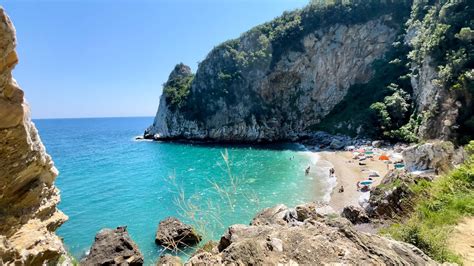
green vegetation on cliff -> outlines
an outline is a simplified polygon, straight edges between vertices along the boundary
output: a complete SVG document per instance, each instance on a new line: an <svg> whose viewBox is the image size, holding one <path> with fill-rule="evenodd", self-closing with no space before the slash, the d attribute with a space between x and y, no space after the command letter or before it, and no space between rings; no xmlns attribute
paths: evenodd
<svg viewBox="0 0 474 266"><path fill-rule="evenodd" d="M302 41L304 37L321 29L337 24L349 25L360 24L385 15L391 15L391 19L386 21L391 27L400 28L402 24L408 17L409 13L410 1L352 1L343 1L337 5L329 1L323 3L315 2L302 9L284 13L280 16L271 21L255 27L242 35L240 38L227 41L214 48L200 65L196 75L196 79L208 81L205 89L200 89L196 92L192 91L187 98L186 106L188 110L197 110L193 113L186 113L190 119L201 120L216 113L219 109L210 99L215 102L220 98L231 104L242 98L242 93L249 85L244 76L253 70L260 69L271 72L284 55L292 51L304 52L305 48ZM259 104L259 94L251 95L257 104L249 107L257 119L261 116L270 115L265 113L266 109ZM209 61L213 62L213 72L199 71Z"/></svg>
<svg viewBox="0 0 474 266"><path fill-rule="evenodd" d="M465 143L474 136L474 120L472 104L474 89L474 16L474 4L468 0L414 0L410 17L406 23L406 27L384 59L374 64L375 76L368 84L356 84L349 91L345 98L321 124L318 128L326 130L334 133L338 132L354 135L359 134L358 129L370 136L377 137L381 136L387 139L414 142L418 140L418 126L425 120L438 116L441 110L440 103L433 104L432 108L422 113L418 110L417 102L413 101L414 95L410 79L417 81L419 77L421 68L428 57L432 60L428 63L436 70L438 78L434 82L438 90L447 90L447 95L454 95L455 100L462 104L458 118L459 129L455 132L460 143Z"/></svg>
<svg viewBox="0 0 474 266"><path fill-rule="evenodd" d="M463 217L474 215L474 140L466 148L470 156L468 160L460 168L456 169L432 182L419 182L410 186L416 198L413 200L414 210L407 220L400 223L393 224L389 228L384 230L384 233L390 235L396 239L410 243L418 247L431 257L442 262L448 261L459 262L459 258L452 253L447 247L447 240L454 225L460 221Z"/></svg>
<svg viewBox="0 0 474 266"><path fill-rule="evenodd" d="M184 106L186 99L189 94L191 90L191 86L195 75L192 73L190 68L182 63L178 63L175 67L169 76L168 80L163 86L163 93L166 97L167 102L172 110L178 109Z"/></svg>
<svg viewBox="0 0 474 266"><path fill-rule="evenodd" d="M171 106L179 108L183 105L185 100L189 93L192 81L194 79L194 75L189 75L191 76L179 77L175 78L167 82L163 89L164 92L167 96L169 100Z"/></svg>

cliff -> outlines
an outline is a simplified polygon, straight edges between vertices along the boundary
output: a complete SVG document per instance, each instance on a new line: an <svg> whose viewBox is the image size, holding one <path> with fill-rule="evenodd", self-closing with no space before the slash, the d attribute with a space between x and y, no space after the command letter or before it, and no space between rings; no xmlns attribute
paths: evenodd
<svg viewBox="0 0 474 266"><path fill-rule="evenodd" d="M407 35L405 41L411 48L409 56L410 61L411 75L410 81L412 86L415 105L415 113L421 117L420 126L418 132L422 139L459 139L462 143L466 143L474 137L474 110L473 106L474 82L474 7L471 2L466 0L458 1L432 1L428 4L420 0L415 0L413 6L411 16L408 22Z"/></svg>
<svg viewBox="0 0 474 266"><path fill-rule="evenodd" d="M186 65L178 64L165 84L154 123L145 132L145 137L155 139L181 139L248 142L294 140L309 136L317 130L382 138L399 141L415 141L434 138L459 140L462 144L474 135L472 99L474 88L472 29L472 8L467 1L414 1L385 1L366 3L362 1L324 6L311 4L303 9L284 13L281 17L252 29L237 39L226 42L213 49L199 66L194 76ZM183 75L178 74L180 68L187 69Z"/></svg>
<svg viewBox="0 0 474 266"><path fill-rule="evenodd" d="M35 127L31 120L28 105L24 99L22 91L12 76L12 71L18 61L15 49L16 43L15 30L4 10L0 6L0 169L0 264L33 265L40 265L44 263L55 263L65 252L61 239L53 233L68 218L56 208L60 198L58 189L54 185L54 181L58 173L50 157L46 152Z"/></svg>
<svg viewBox="0 0 474 266"><path fill-rule="evenodd" d="M159 139L190 139L228 141L269 141L297 139L311 134L315 127L345 96L352 85L367 83L373 76L372 63L382 58L389 49L396 36L399 29L400 12L396 11L404 4L374 4L352 7L338 6L323 8L310 5L304 9L286 13L273 21L255 28L243 34L240 38L223 43L211 51L205 60L200 64L195 76L189 73L187 80L177 81L175 73L180 65L174 70L164 88L159 107L154 123L145 133L145 137Z"/></svg>

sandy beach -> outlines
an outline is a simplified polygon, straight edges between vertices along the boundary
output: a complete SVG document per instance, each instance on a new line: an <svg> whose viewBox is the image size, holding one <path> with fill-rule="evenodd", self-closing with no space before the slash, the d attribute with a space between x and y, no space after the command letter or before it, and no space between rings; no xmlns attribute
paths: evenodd
<svg viewBox="0 0 474 266"><path fill-rule="evenodd" d="M373 187L379 184L384 175L388 172L386 164L382 161L378 160L378 156L374 156L374 160L368 159L364 161L367 165L363 166L360 166L358 160L352 160L352 153L348 151L322 151L320 152L314 152L319 155L320 159L317 164L317 168L328 168L328 164L334 168L337 182L331 194L329 204L336 212L340 212L345 206L352 205L359 206L359 199L362 197L368 197L368 192L361 192L357 190L357 182L368 179L369 171L378 172L380 176L373 178L374 182L372 186ZM340 193L339 189L342 185L344 188L344 192Z"/></svg>

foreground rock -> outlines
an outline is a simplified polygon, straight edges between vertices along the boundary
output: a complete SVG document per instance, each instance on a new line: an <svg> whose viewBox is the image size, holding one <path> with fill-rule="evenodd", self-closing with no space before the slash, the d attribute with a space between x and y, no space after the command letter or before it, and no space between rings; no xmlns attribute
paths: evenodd
<svg viewBox="0 0 474 266"><path fill-rule="evenodd" d="M463 148L455 149L453 143L446 141L436 141L434 142L411 146L405 149L402 153L408 171L425 170L431 169L439 171L448 171L456 165L461 164L465 160L466 156Z"/></svg>
<svg viewBox="0 0 474 266"><path fill-rule="evenodd" d="M192 256L189 261L190 264L219 264L255 265L298 264L310 265L331 264L366 265L426 265L435 263L420 250L412 245L378 236L360 232L353 228L350 222L343 218L320 217L315 213L310 211L310 217L301 222L284 224L280 222L257 225L232 225L221 238L217 251L201 251Z"/></svg>
<svg viewBox="0 0 474 266"><path fill-rule="evenodd" d="M180 257L174 256L167 254L166 255L160 256L160 257L156 265L159 266L178 266L183 265L182 261Z"/></svg>
<svg viewBox="0 0 474 266"><path fill-rule="evenodd" d="M17 55L15 51L16 43L15 29L4 10L0 6L0 265L8 264L27 265L55 264L61 257L66 255L62 240L53 232L68 219L62 212L58 211L57 206L60 200L59 191L54 185L54 181L58 173L50 157L46 152L35 127L31 120L29 107L23 96L23 92L12 76L12 71L18 61Z"/></svg>
<svg viewBox="0 0 474 266"><path fill-rule="evenodd" d="M103 229L97 233L93 246L91 247L89 255L80 263L84 265L143 265L144 261L143 256L136 245L130 237L125 227L118 227L115 229Z"/></svg>
<svg viewBox="0 0 474 266"><path fill-rule="evenodd" d="M391 170L382 180L380 184L372 191L367 205L365 209L368 215L373 218L393 218L408 213L412 211L413 203L412 201L414 194L410 187L412 184L416 184L422 180L428 181L432 181L434 177L429 175L414 175L409 173L404 170Z"/></svg>
<svg viewBox="0 0 474 266"><path fill-rule="evenodd" d="M348 206L343 209L341 216L347 219L353 224L367 223L371 221L370 220L364 209L360 207L354 206Z"/></svg>
<svg viewBox="0 0 474 266"><path fill-rule="evenodd" d="M264 209L255 216L249 225L257 225L278 224L283 225L294 220L296 220L297 216L296 211L288 208L288 207L282 204L280 204L273 207L267 208Z"/></svg>
<svg viewBox="0 0 474 266"><path fill-rule="evenodd" d="M191 246L196 244L200 242L202 237L190 226L185 224L176 218L174 217L169 217L159 223L158 229L156 233L156 237L155 242L160 245L168 249L175 249L179 247L187 246Z"/></svg>

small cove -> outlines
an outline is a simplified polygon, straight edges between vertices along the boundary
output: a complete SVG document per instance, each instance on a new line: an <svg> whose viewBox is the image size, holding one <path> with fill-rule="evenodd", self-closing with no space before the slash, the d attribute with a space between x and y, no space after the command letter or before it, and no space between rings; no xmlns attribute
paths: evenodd
<svg viewBox="0 0 474 266"><path fill-rule="evenodd" d="M56 183L61 191L62 202L58 207L69 216L69 221L59 228L58 233L63 238L68 249L76 258L80 258L88 249L93 242L96 232L105 227L112 228L127 224L129 232L144 254L147 266L156 262L161 250L154 242L155 232L159 221L169 216L176 216L204 230L207 239L217 239L227 226L238 223L247 224L258 210L281 203L291 206L306 202L327 200L328 185L323 178L324 174L313 167L314 175L305 176L304 168L315 163L316 158L296 144L254 145L204 145L142 141L135 141L134 136L140 135L154 118L110 118L35 120L43 142L60 172ZM229 178L228 168L222 155L227 153L232 179ZM197 208L194 219L189 217L189 206ZM217 192L216 186L225 190L229 197ZM185 201L178 200L183 194Z"/></svg>

